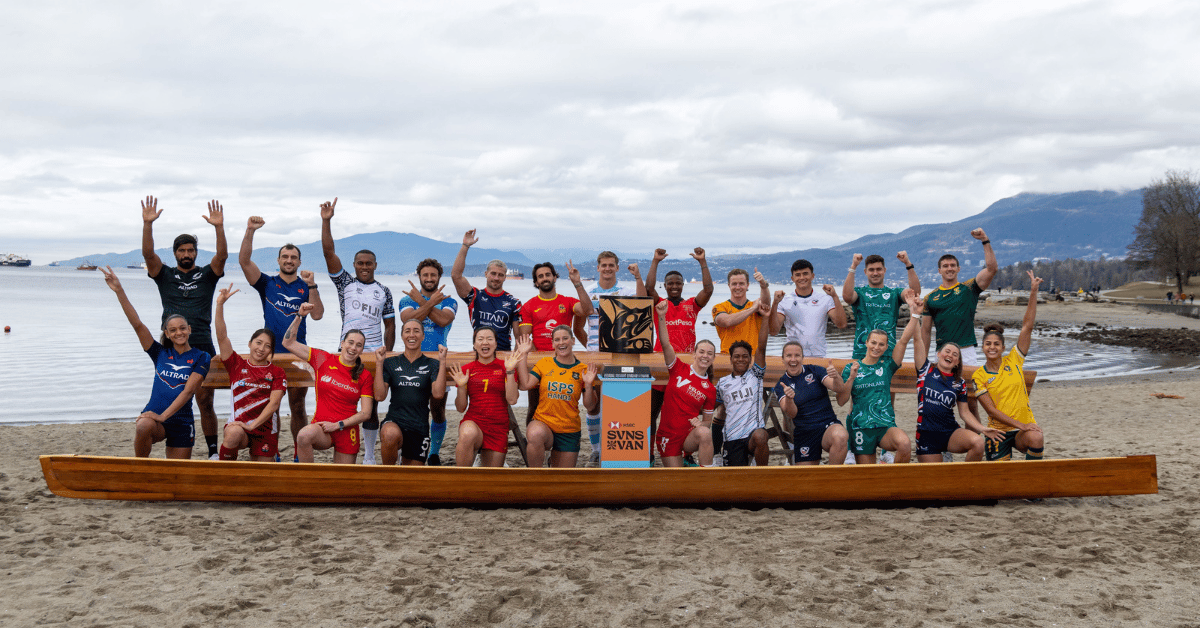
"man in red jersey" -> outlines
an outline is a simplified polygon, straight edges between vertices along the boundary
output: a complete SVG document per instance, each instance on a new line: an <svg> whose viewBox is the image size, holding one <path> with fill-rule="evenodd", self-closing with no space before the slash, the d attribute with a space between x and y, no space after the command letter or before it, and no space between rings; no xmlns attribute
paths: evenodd
<svg viewBox="0 0 1200 628"><path fill-rule="evenodd" d="M665 299L668 303L666 315L667 326L665 334L676 353L692 353L695 348L696 338L695 325L699 314L709 301L714 290L714 286L703 247L696 247L690 255L699 263L703 282L702 290L694 297L683 299L682 294L685 283L683 276L679 271L672 270L666 274L664 282ZM655 280L659 263L669 256L666 250L658 247L654 254L645 281L647 295L654 299L655 304L664 300L656 291ZM653 385L651 395L651 435L652 443L665 394L665 385ZM655 352L661 352L664 330L658 327L657 316L655 320L656 334ZM653 450L650 455L653 463Z"/></svg>

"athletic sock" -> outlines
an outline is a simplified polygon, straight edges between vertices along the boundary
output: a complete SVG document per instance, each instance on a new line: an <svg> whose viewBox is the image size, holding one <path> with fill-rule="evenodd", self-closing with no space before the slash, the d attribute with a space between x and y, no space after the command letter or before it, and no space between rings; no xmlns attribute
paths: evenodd
<svg viewBox="0 0 1200 628"><path fill-rule="evenodd" d="M1043 460L1043 448L1033 448L1031 447L1027 449L1025 460Z"/></svg>
<svg viewBox="0 0 1200 628"><path fill-rule="evenodd" d="M586 418L589 439L593 452L600 452L601 421L601 414L594 415L589 413Z"/></svg>
<svg viewBox="0 0 1200 628"><path fill-rule="evenodd" d="M378 429L369 429L363 428L362 431L363 436L364 452L363 464L375 464L375 447L378 435Z"/></svg>
<svg viewBox="0 0 1200 628"><path fill-rule="evenodd" d="M238 456L238 449L230 449L222 445L219 449L219 460L226 461L236 461Z"/></svg>
<svg viewBox="0 0 1200 628"><path fill-rule="evenodd" d="M211 435L213 436L206 435L205 438L208 450L208 456L210 457L218 453L218 435Z"/></svg>
<svg viewBox="0 0 1200 628"><path fill-rule="evenodd" d="M429 455L440 455L440 451L447 429L447 422L432 422L430 428L430 444Z"/></svg>

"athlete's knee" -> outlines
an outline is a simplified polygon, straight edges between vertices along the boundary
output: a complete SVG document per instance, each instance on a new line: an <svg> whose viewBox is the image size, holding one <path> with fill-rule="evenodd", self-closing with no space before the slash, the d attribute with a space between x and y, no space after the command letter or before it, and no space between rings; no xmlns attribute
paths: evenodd
<svg viewBox="0 0 1200 628"><path fill-rule="evenodd" d="M845 428L839 425L835 425L829 428L828 432L830 439L830 443L831 447L843 447L847 446L849 439L848 433Z"/></svg>
<svg viewBox="0 0 1200 628"><path fill-rule="evenodd" d="M1026 448L1032 447L1033 448L1043 448L1044 444L1044 436L1041 432L1030 430L1023 433L1024 444Z"/></svg>
<svg viewBox="0 0 1200 628"><path fill-rule="evenodd" d="M315 424L306 427L300 431L297 437L297 445L304 447L312 447L320 431L322 431L320 426Z"/></svg>
<svg viewBox="0 0 1200 628"><path fill-rule="evenodd" d="M398 426L391 422L387 422L382 425L380 429L380 441L382 446L391 448L398 447L402 444L402 433Z"/></svg>
<svg viewBox="0 0 1200 628"><path fill-rule="evenodd" d="M766 445L768 441L768 435L766 431L762 429L755 429L751 435L749 445L755 448Z"/></svg>

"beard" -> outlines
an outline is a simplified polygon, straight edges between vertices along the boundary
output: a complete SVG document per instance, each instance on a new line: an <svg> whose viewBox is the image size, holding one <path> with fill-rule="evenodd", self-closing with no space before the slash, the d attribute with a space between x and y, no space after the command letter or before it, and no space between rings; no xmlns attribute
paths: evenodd
<svg viewBox="0 0 1200 628"><path fill-rule="evenodd" d="M423 282L421 285L423 291L427 293L433 293L437 289L438 285L436 281L428 282L429 283Z"/></svg>
<svg viewBox="0 0 1200 628"><path fill-rule="evenodd" d="M189 270L195 266L195 260L187 257L177 260L177 264L180 270L184 270L185 271Z"/></svg>

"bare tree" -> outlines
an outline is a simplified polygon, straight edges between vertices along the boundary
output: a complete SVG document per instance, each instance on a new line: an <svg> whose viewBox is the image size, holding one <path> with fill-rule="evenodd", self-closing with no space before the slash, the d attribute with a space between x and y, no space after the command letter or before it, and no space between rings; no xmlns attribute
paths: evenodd
<svg viewBox="0 0 1200 628"><path fill-rule="evenodd" d="M1163 179L1155 180L1144 190L1142 216L1134 231L1135 239L1129 246L1129 261L1138 267L1151 268L1174 278L1178 292L1183 291L1189 277L1200 269L1200 180L1190 173L1172 170L1167 172Z"/></svg>

